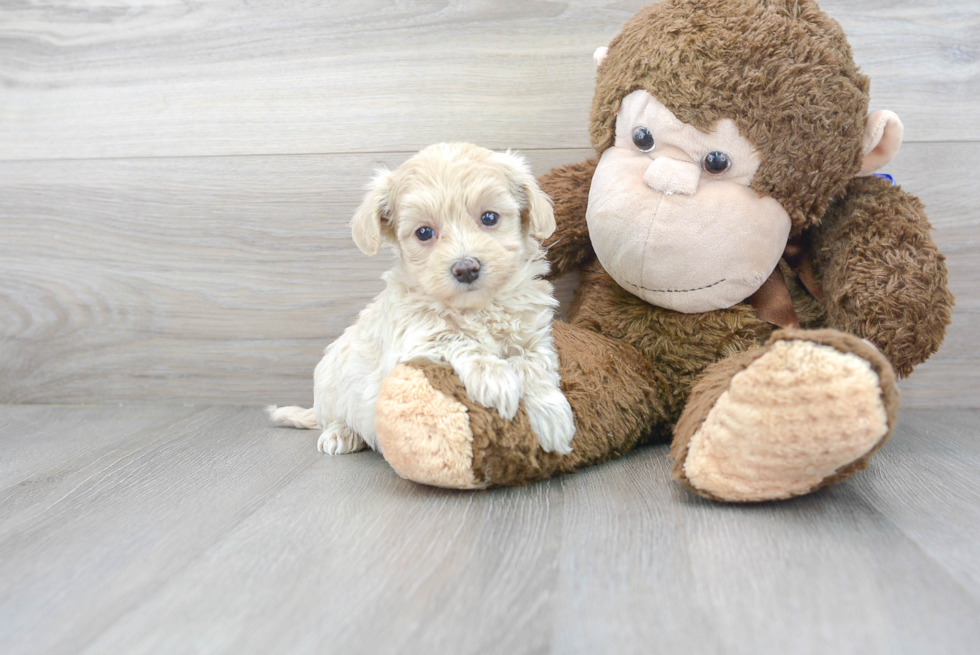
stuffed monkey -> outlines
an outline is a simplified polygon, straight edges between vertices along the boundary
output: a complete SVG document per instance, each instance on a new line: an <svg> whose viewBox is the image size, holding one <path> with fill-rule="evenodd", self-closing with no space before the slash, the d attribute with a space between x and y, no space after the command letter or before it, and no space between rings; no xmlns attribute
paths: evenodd
<svg viewBox="0 0 980 655"><path fill-rule="evenodd" d="M597 83L590 120L596 158L547 172L540 185L554 200L558 228L547 245L553 277L580 270L580 280L566 322L553 324L563 389L573 409L577 430L571 454L562 456L541 451L523 410L510 422L471 400L450 367L418 361L401 364L384 383L377 410L378 439L384 456L402 476L426 484L465 489L524 484L617 457L641 443L672 441L675 479L705 497L728 501L787 499L839 481L864 468L893 430L898 405L895 376L906 376L940 346L952 310L944 259L929 237L930 226L917 199L872 173L892 159L902 140L902 124L891 111L868 112L869 80L858 71L842 30L810 0L667 0L641 10L608 46L597 51Z"/></svg>

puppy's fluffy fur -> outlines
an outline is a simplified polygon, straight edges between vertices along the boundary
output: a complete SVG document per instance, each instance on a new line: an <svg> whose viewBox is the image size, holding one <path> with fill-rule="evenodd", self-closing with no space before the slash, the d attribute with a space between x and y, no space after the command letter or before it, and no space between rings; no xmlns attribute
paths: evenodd
<svg viewBox="0 0 980 655"><path fill-rule="evenodd" d="M394 268L383 275L387 288L359 314L358 321L328 347L314 374L314 409L270 407L270 415L277 424L323 430L317 446L322 453L339 454L377 446L374 419L380 385L398 363L419 357L450 364L474 401L496 409L505 419L514 417L522 397L531 423L543 449L567 455L575 429L571 409L560 389L557 356L551 336L551 323L557 303L550 284L541 278L549 269L539 242L553 233L555 223L550 199L541 192L523 159L511 153L497 153L470 144L454 143L427 147L393 172L380 171L351 221L352 235L360 250L373 257L386 242L397 256ZM467 279L467 266L472 276L474 261L479 266L475 280Z"/></svg>

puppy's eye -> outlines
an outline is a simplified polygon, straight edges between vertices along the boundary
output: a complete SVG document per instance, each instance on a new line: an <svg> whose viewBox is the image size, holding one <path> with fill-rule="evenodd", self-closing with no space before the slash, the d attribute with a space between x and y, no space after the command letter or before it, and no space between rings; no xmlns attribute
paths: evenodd
<svg viewBox="0 0 980 655"><path fill-rule="evenodd" d="M489 211L482 214L481 219L481 223L485 226L491 227L496 225L499 221L500 217L498 213Z"/></svg>
<svg viewBox="0 0 980 655"><path fill-rule="evenodd" d="M416 230L415 234L417 238L421 241L427 241L433 238L434 232L431 227L426 226L420 228Z"/></svg>
<svg viewBox="0 0 980 655"><path fill-rule="evenodd" d="M655 146L655 141L651 132L645 127L640 126L634 129L633 136L633 142L638 149L644 152L649 152L653 150Z"/></svg>
<svg viewBox="0 0 980 655"><path fill-rule="evenodd" d="M706 172L713 175L719 175L727 171L731 166L731 158L722 152L715 151L705 155L702 161L702 169Z"/></svg>

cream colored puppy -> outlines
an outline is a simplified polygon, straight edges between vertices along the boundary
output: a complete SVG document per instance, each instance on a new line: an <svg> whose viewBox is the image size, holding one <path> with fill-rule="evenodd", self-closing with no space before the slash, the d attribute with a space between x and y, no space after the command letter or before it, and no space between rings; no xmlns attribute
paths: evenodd
<svg viewBox="0 0 980 655"><path fill-rule="evenodd" d="M549 268L539 241L553 234L555 223L551 201L538 187L524 160L510 152L500 153L464 143L435 144L421 151L393 172L380 171L350 223L354 242L365 255L376 256L383 243L391 246L396 257L395 267L382 276L388 286L360 313L357 322L328 347L314 374L314 409L270 407L270 415L277 424L320 430L319 451L336 455L376 446L375 409L381 383L397 364L417 357L450 364L473 400L498 411L506 420L516 415L521 398L543 450L567 455L575 429L571 408L560 389L558 361L550 330L556 304L550 283L542 279Z"/></svg>

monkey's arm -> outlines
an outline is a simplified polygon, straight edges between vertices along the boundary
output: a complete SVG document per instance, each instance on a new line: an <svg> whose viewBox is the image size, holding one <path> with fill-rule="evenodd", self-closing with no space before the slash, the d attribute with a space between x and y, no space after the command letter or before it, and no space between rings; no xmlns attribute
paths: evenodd
<svg viewBox="0 0 980 655"><path fill-rule="evenodd" d="M946 326L950 323L953 298L947 289L947 271L944 258L929 235L930 225L918 200L880 178L864 177L852 180L845 196L833 205L811 235L812 252L818 280L823 290L829 325L871 341L886 355L900 376L907 376L915 365L927 359L942 344Z"/></svg>
<svg viewBox="0 0 980 655"><path fill-rule="evenodd" d="M556 229L553 235L544 242L551 268L550 279L558 278L592 260L595 256L589 235L586 220L586 213L591 182L598 163L598 158L592 158L587 161L556 168L543 175L539 180L540 188L554 200Z"/></svg>

